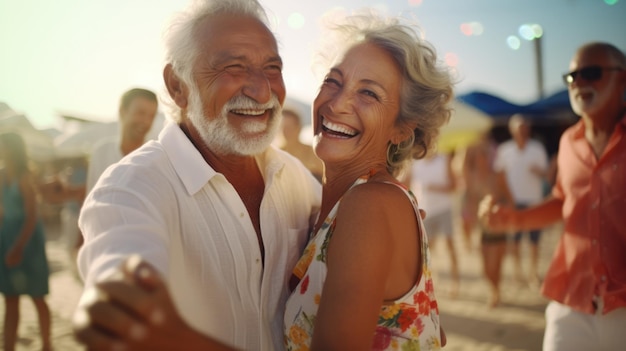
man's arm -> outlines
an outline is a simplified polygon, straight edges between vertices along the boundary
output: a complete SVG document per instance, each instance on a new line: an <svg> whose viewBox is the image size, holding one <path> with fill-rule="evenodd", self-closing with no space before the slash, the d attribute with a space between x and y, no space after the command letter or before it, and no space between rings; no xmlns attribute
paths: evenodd
<svg viewBox="0 0 626 351"><path fill-rule="evenodd" d="M168 249L169 241L167 220L168 210L162 206L154 206L150 204L164 205L166 202L156 197L142 197L137 193L107 184L105 186L96 188L93 195L88 197L81 210L81 214L79 218L79 226L84 238L84 244L78 255L78 265L79 271L87 287L91 286L98 280L100 276L118 267L123 260L133 254L138 254L163 274L167 273ZM143 184L146 188L150 186Z"/></svg>
<svg viewBox="0 0 626 351"><path fill-rule="evenodd" d="M562 219L562 211L563 201L553 197L549 197L540 204L521 210L516 210L510 206L500 206L494 203L493 199L487 198L481 202L479 210L479 216L482 222L493 231L515 231L536 229L545 227L554 223Z"/></svg>
<svg viewBox="0 0 626 351"><path fill-rule="evenodd" d="M553 197L549 197L541 203L535 206L531 207L515 212L512 225L517 230L529 230L546 227L557 222L562 219L562 211L563 201Z"/></svg>

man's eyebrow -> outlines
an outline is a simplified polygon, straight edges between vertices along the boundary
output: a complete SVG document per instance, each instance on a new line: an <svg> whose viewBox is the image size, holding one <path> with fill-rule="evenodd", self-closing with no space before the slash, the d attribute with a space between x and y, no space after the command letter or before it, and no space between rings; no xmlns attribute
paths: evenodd
<svg viewBox="0 0 626 351"><path fill-rule="evenodd" d="M245 59L245 56L239 55L233 55L232 53L228 52L218 52L215 56L215 62L223 62L231 60L241 60Z"/></svg>
<svg viewBox="0 0 626 351"><path fill-rule="evenodd" d="M329 73L333 73L333 72L338 74L343 77L343 72L339 69L335 67L333 67L331 68Z"/></svg>
<svg viewBox="0 0 626 351"><path fill-rule="evenodd" d="M266 61L269 63L277 63L281 65L283 64L283 62L281 56L272 56Z"/></svg>
<svg viewBox="0 0 626 351"><path fill-rule="evenodd" d="M231 53L227 52L220 52L215 55L215 62L224 62L234 60L238 60L245 61L249 59L244 55L235 55ZM277 63L281 65L283 64L283 62L281 56L276 55L278 56L273 56L269 57L266 61L266 63Z"/></svg>

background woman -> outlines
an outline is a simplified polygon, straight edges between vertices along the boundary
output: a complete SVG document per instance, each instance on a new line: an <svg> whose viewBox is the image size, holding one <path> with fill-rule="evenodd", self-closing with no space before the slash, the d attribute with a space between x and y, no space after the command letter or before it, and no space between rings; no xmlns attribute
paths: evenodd
<svg viewBox="0 0 626 351"><path fill-rule="evenodd" d="M19 295L29 295L32 299L37 311L42 342L42 350L50 350L50 312L44 296L48 294L48 265L45 250L45 238L42 224L38 219L36 202L37 202L35 179L29 168L25 144L21 136L15 133L1 133L0 138L0 159L5 164L0 173L0 192L2 200L0 208L0 292L4 295L5 305L4 328L4 350L11 351L15 349L19 319Z"/></svg>

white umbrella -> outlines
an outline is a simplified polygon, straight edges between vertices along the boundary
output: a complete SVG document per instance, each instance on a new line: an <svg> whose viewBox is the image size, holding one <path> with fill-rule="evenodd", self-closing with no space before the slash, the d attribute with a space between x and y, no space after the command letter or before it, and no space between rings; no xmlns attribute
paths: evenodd
<svg viewBox="0 0 626 351"><path fill-rule="evenodd" d="M112 122L91 122L82 127L79 131L67 134L63 134L54 139L57 151L60 156L70 156L89 155L94 145L106 139L118 138L120 129L118 120ZM147 140L156 139L165 122L165 116L159 112L156 116L151 129L146 137Z"/></svg>
<svg viewBox="0 0 626 351"><path fill-rule="evenodd" d="M93 146L102 140L114 137L118 134L118 123L116 122L103 123L97 122L87 124L78 131L68 134L61 134L53 140L59 154L65 157L83 155L89 155Z"/></svg>

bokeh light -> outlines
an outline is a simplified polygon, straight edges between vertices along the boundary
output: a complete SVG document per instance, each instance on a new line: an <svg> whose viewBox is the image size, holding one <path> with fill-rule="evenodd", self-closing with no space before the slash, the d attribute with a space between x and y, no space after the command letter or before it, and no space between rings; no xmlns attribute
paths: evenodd
<svg viewBox="0 0 626 351"><path fill-rule="evenodd" d="M506 41L509 48L513 50L517 50L520 48L521 42L519 38L516 36L512 35L508 37L507 37Z"/></svg>
<svg viewBox="0 0 626 351"><path fill-rule="evenodd" d="M305 17L301 14L297 12L293 12L295 13L290 14L287 21L289 27L295 29L299 29L303 27L305 22Z"/></svg>
<svg viewBox="0 0 626 351"><path fill-rule="evenodd" d="M408 0L408 5L413 7L417 6L420 6L422 4L423 0Z"/></svg>
<svg viewBox="0 0 626 351"><path fill-rule="evenodd" d="M466 36L478 36L482 34L484 30L482 24L479 22L470 22L468 23L463 23L460 25L460 29L462 33Z"/></svg>
<svg viewBox="0 0 626 351"><path fill-rule="evenodd" d="M467 23L463 23L460 25L460 29L463 34L467 36L471 36L472 35L472 31L471 26Z"/></svg>
<svg viewBox="0 0 626 351"><path fill-rule="evenodd" d="M454 67L458 66L459 60L458 55L454 53L446 53L444 57L445 62L448 66L453 67Z"/></svg>
<svg viewBox="0 0 626 351"><path fill-rule="evenodd" d="M526 40L533 40L542 37L543 33L543 31L542 27L538 24L524 24L519 27L518 32L521 37Z"/></svg>
<svg viewBox="0 0 626 351"><path fill-rule="evenodd" d="M605 4L609 5L613 5L617 4L619 0L604 0Z"/></svg>

